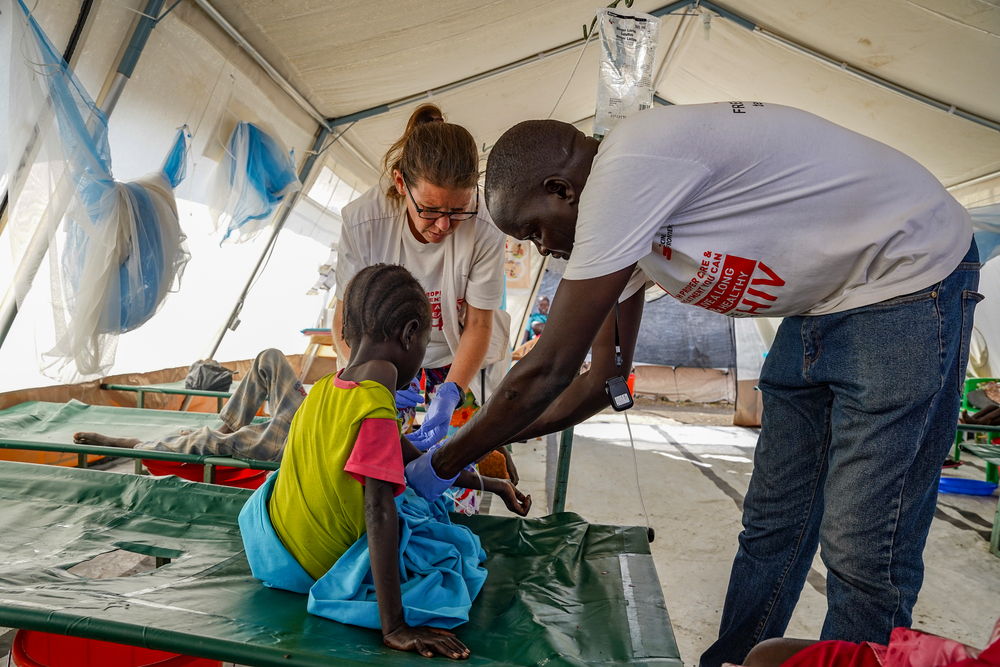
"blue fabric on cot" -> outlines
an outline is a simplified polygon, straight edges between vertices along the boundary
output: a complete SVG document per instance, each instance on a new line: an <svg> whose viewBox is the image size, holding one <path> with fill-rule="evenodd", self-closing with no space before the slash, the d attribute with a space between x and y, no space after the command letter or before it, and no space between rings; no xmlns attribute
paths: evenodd
<svg viewBox="0 0 1000 667"><path fill-rule="evenodd" d="M400 522L399 563L404 620L408 625L453 628L468 621L470 606L483 586L488 572L480 564L487 558L478 537L466 527L452 523L441 499L430 504L408 489L395 500ZM313 614L347 624L376 629L380 624L366 536L362 536L319 580L313 580L286 549L273 529L267 511L267 504L276 477L274 473L251 495L238 518L248 560L254 577L262 580L266 586L308 594L307 610Z"/></svg>

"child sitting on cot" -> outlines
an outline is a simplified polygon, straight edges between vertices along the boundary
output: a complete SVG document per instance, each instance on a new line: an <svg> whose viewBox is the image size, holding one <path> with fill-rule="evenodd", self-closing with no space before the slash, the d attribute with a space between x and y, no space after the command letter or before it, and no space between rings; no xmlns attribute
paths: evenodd
<svg viewBox="0 0 1000 667"><path fill-rule="evenodd" d="M953 640L908 628L898 627L893 630L887 645L870 642L853 642L833 640L819 641L784 638L769 639L757 644L740 666L724 663L723 667L1000 667L1000 621L998 619L986 647L981 651Z"/></svg>
<svg viewBox="0 0 1000 667"><path fill-rule="evenodd" d="M309 594L308 611L340 622L381 629L385 646L431 657L435 654L458 659L470 656L469 649L448 630L468 620L468 610L487 576L481 564L485 557L477 537L466 527L452 524L442 504L430 504L405 488L404 464L421 454L400 432L393 393L406 385L419 369L429 337L431 311L422 287L404 267L377 263L359 272L348 284L344 301L343 333L352 351L350 362L340 373L322 378L313 387L292 420L280 470L252 495L240 515L240 527L252 573L268 586ZM494 492L515 514L526 515L532 502L509 482L464 471L455 484Z"/></svg>

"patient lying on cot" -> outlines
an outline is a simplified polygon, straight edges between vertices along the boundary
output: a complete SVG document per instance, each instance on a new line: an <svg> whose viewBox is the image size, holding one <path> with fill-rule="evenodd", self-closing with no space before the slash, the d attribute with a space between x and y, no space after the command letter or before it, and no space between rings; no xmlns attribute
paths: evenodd
<svg viewBox="0 0 1000 667"><path fill-rule="evenodd" d="M454 658L468 658L470 650L448 630L468 620L468 612L487 575L481 564L485 557L477 536L463 526L452 524L442 502L430 504L405 488L404 464L420 454L401 433L394 403L394 391L405 386L418 369L429 338L430 310L423 289L404 267L380 264L363 269L349 282L344 299L344 335L352 350L351 363L336 376L327 376L316 383L293 418L280 470L253 494L240 514L240 527L252 573L268 586L308 594L307 611L345 623L381 629L386 647ZM456 485L487 490L499 495L510 510L524 516L532 502L507 481L464 472Z"/></svg>
<svg viewBox="0 0 1000 667"><path fill-rule="evenodd" d="M202 455L235 456L261 460L280 460L292 419L304 400L306 392L295 371L281 352L276 349L264 349L255 359L234 393L219 415L220 425L215 428L182 429L166 437L147 441L129 437L117 437L91 432L74 433L74 443L165 451ZM271 418L265 421L254 421L259 409L266 400Z"/></svg>

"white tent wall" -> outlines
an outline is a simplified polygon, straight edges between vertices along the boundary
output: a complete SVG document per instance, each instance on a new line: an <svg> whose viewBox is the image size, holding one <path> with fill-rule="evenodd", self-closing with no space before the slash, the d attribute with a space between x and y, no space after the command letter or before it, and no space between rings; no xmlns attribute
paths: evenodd
<svg viewBox="0 0 1000 667"><path fill-rule="evenodd" d="M120 338L114 373L150 370L187 364L207 354L267 240L267 232L244 244L219 246L222 231L214 232L206 203L217 160L222 156L228 133L237 120L260 122L295 151L298 164L307 156L318 123L298 107L250 59L197 8L183 3L157 25L110 121L110 142L114 173L119 180L130 180L159 167L178 125L188 123L194 134L187 179L177 190L179 215L193 256L177 293L169 295L161 311L142 327ZM314 324L318 298L304 295L316 278L316 267L326 259L329 247L298 235L281 234L259 285L271 286L251 295L241 317L244 326L228 335L217 355L221 359L251 357L264 347L275 346L289 353L300 353L306 343L297 329ZM34 286L0 353L0 390L53 384L37 370L35 338L52 321L46 310L47 294L44 277ZM76 70L92 95L107 79L136 14L119 2L101 2L91 21ZM75 21L75 3L41 1L37 16L44 30L46 12Z"/></svg>
<svg viewBox="0 0 1000 667"><path fill-rule="evenodd" d="M802 107L894 146L922 162L948 186L1000 168L1000 132L957 115L966 111L993 118L1000 96L991 76L1000 69L1000 50L996 46L997 8L969 1L887 0L873 4L864 0L736 1L722 3L756 27L714 13L714 5L640 0L633 6L641 12L669 8L677 13L664 16L657 59L662 62L679 27L685 25L656 81L656 93L674 103L693 103L745 98ZM511 123L549 115L580 53L580 26L589 24L601 2L576 0L540 6L520 0L502 3L446 1L427 4L411 0L385 5L393 20L376 20L378 5L271 3L213 0L214 5L323 113L337 117L384 106L393 112L361 119L344 136L374 163L401 121L391 117L399 100L408 100L398 112L402 117L420 99L436 100L458 122L467 122L477 140L488 147ZM591 41L571 85L553 117L571 122L590 116L595 108L597 40ZM888 80L882 85L852 71ZM922 94L944 110L913 98ZM456 87L454 83L471 78L475 83ZM784 35L804 50L782 41Z"/></svg>
<svg viewBox="0 0 1000 667"><path fill-rule="evenodd" d="M212 0L217 9L304 94L329 116L337 117L445 86L468 75L481 72L581 38L581 24L589 24L596 10L607 3L590 0L563 0L553 3L539 3L528 0L493 2L398 0L381 3L301 3ZM636 0L634 8L645 12L667 3L661 0ZM506 115L509 111L500 104L492 112ZM590 90L592 114L594 88ZM517 97L531 97L526 90Z"/></svg>

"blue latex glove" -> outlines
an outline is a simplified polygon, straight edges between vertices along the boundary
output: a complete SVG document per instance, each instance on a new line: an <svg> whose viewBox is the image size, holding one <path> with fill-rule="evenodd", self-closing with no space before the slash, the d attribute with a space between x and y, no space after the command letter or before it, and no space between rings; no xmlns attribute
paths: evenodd
<svg viewBox="0 0 1000 667"><path fill-rule="evenodd" d="M446 435L454 411L462 399L462 393L458 385L453 382L446 382L437 387L420 428L406 436L412 444L423 452L439 441Z"/></svg>
<svg viewBox="0 0 1000 667"><path fill-rule="evenodd" d="M395 393L395 403L397 410L405 410L414 408L418 404L423 402L423 396L419 389L419 385L414 377L406 389L398 390Z"/></svg>
<svg viewBox="0 0 1000 667"><path fill-rule="evenodd" d="M428 452L411 461L405 468L405 478L408 487L413 489L416 493L426 500L432 502L442 495L445 491L453 485L458 475L450 479L441 479L434 470L431 462L433 453Z"/></svg>

